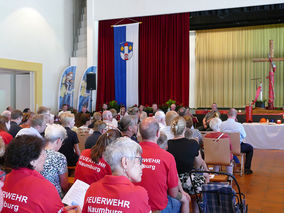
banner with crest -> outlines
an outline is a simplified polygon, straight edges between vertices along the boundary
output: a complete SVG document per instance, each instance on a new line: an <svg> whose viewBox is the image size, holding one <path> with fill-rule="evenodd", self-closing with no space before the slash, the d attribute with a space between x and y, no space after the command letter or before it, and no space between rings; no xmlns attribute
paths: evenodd
<svg viewBox="0 0 284 213"><path fill-rule="evenodd" d="M115 99L118 103L126 106L130 106L138 104L138 70L139 34L139 23L133 23L135 24L119 25L114 25L114 61L115 83Z"/></svg>

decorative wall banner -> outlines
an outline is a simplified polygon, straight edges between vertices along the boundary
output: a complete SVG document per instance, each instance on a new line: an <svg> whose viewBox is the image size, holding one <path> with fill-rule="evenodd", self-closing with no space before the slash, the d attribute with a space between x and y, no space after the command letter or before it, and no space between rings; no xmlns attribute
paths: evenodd
<svg viewBox="0 0 284 213"><path fill-rule="evenodd" d="M115 82L115 100L120 104L127 106L131 106L138 103L138 64L139 59L138 55L139 41L139 23L133 23L135 24L119 25L114 25L114 60Z"/></svg>
<svg viewBox="0 0 284 213"><path fill-rule="evenodd" d="M96 66L92 66L88 68L87 68L84 74L83 75L81 80L79 93L78 97L78 101L77 108L78 112L81 112L82 106L86 105L89 112L91 112L92 111L91 106L91 91L89 90L87 90L87 74L90 73L96 73Z"/></svg>
<svg viewBox="0 0 284 213"><path fill-rule="evenodd" d="M77 66L68 66L64 71L61 77L59 87L59 88L58 109L62 109L62 105L66 103L69 107L73 107L74 86L75 81L76 67Z"/></svg>

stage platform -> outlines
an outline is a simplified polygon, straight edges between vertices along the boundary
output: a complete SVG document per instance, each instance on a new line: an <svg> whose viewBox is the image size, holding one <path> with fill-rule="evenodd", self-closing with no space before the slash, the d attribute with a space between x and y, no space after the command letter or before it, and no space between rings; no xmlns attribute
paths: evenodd
<svg viewBox="0 0 284 213"><path fill-rule="evenodd" d="M283 124L284 122L284 110L268 110L261 108L257 108L253 109L253 115L252 113L253 118L253 122L259 122L261 118L270 119L268 120L273 121L276 122L277 120L281 120ZM195 110L194 115L198 118L199 122L197 125L197 127L202 125L202 121L207 112L211 111L209 110L201 110L197 109L199 110ZM238 117L237 115L238 122L242 123L246 122L246 117L245 110L238 110ZM227 114L229 110L218 109L221 114L221 120L224 121L227 119Z"/></svg>

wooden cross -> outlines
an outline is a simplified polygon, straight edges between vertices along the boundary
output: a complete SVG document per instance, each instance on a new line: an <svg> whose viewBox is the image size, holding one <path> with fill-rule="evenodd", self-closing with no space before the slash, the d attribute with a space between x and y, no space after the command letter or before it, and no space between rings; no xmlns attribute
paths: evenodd
<svg viewBox="0 0 284 213"><path fill-rule="evenodd" d="M284 61L284 58L274 58L274 51L273 44L273 40L270 40L269 43L269 49L270 47L269 54L269 58L257 58L253 59L253 62L269 62L269 76L267 77L269 80L269 96L268 105L268 109L274 109L274 74L276 70L276 66L274 63L274 61Z"/></svg>

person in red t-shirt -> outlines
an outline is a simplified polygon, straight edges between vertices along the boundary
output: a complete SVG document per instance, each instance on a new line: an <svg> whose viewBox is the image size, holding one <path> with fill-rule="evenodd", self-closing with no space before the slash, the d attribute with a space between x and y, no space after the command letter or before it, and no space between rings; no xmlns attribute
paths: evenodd
<svg viewBox="0 0 284 213"><path fill-rule="evenodd" d="M3 207L3 195L2 188L4 184L5 175L5 171L4 173L1 169L0 172L0 213Z"/></svg>
<svg viewBox="0 0 284 213"><path fill-rule="evenodd" d="M112 129L107 131L107 132L100 136L97 142L91 149L87 149L82 152L77 163L75 171L75 180L79 179L80 180L88 184L92 184L92 183L97 181L104 177L106 175L111 175L111 169L107 162L103 159L102 155L105 150L106 146L110 144L115 140L120 137L121 137L121 134L119 130L115 129Z"/></svg>
<svg viewBox="0 0 284 213"><path fill-rule="evenodd" d="M52 212L57 213L65 212L70 209L77 208L76 212L81 212L79 206L72 206L65 209L55 187L39 173L42 169L45 162L46 154L44 148L45 144L41 138L35 136L23 135L15 138L8 146L5 155L5 162L6 166L12 168L12 170L6 177L3 189L3 195L4 199L2 213L14 212L29 213L48 213Z"/></svg>
<svg viewBox="0 0 284 213"><path fill-rule="evenodd" d="M160 135L159 126L158 122L153 118L145 118L141 123L139 127L140 132L143 140L140 142L143 152L142 156L143 160L143 170L142 181L136 184L144 187L148 191L149 197L149 205L151 206L151 210L154 211L158 210L162 212L184 212L189 212L189 195L184 192L179 184L178 174L174 157L168 152L162 149L157 145L157 141ZM182 202L182 207L180 202L180 201Z"/></svg>
<svg viewBox="0 0 284 213"><path fill-rule="evenodd" d="M148 198L147 191L142 187L136 186L131 182L137 182L141 181L142 169L142 161L141 154L142 150L139 144L127 137L121 137L106 147L103 157L110 166L112 171L112 175L107 175L90 186L86 193L84 201L83 213L92 212L101 212L134 213L147 213L151 211L150 207L148 204Z"/></svg>
<svg viewBox="0 0 284 213"><path fill-rule="evenodd" d="M10 143L10 142L13 138L14 137L10 134L9 134L7 129L6 124L8 121L7 117L3 116L0 116L0 136L3 140L6 145Z"/></svg>

